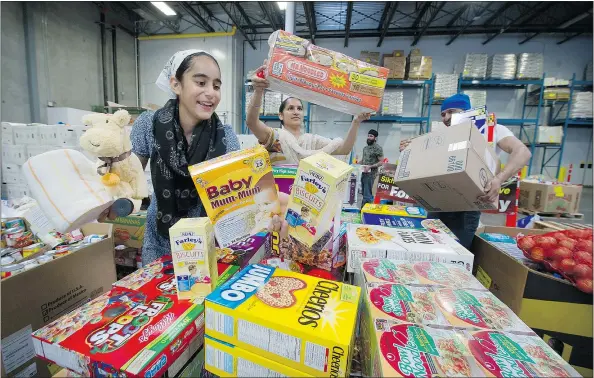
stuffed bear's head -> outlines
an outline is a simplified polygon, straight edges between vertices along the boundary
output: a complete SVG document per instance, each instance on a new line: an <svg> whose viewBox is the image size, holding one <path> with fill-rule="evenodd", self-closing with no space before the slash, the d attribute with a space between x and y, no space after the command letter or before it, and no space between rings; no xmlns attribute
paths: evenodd
<svg viewBox="0 0 594 378"><path fill-rule="evenodd" d="M132 147L130 139L123 128L130 123L130 116L128 112L122 109L117 111L113 114L90 114L83 117L83 123L88 126L92 126L81 137L79 142L81 147L85 150L98 157L116 157L125 152L130 151Z"/></svg>

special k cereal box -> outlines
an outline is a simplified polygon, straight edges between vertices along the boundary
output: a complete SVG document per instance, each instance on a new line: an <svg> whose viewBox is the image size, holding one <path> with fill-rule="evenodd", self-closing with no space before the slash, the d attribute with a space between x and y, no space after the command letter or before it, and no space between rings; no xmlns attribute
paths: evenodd
<svg viewBox="0 0 594 378"><path fill-rule="evenodd" d="M217 262L213 228L209 218L181 218L174 226L169 229L173 265L176 278L178 298L192 300L205 297L212 292L218 279Z"/></svg>
<svg viewBox="0 0 594 378"><path fill-rule="evenodd" d="M325 247L328 242L332 240L333 218L338 217L352 167L345 163L325 153L321 152L301 160L293 186L287 212L286 219L289 225L289 235L294 239L288 255L283 257L305 264L313 265L329 270L332 266L333 256Z"/></svg>
<svg viewBox="0 0 594 378"><path fill-rule="evenodd" d="M270 37L268 42L270 46L266 76L271 85L269 89L299 98L303 98L314 103L342 112L354 115L364 112L375 112L380 108L389 72L387 68L376 66L347 56L341 53L316 46L306 40L281 30L273 33Z"/></svg>
<svg viewBox="0 0 594 378"><path fill-rule="evenodd" d="M349 377L360 293L359 287L318 278L255 263L245 268L206 298L206 335L309 375L320 377Z"/></svg>
<svg viewBox="0 0 594 378"><path fill-rule="evenodd" d="M520 335L490 330L456 330L417 325L408 323L402 324L383 319L364 319L362 323L362 350L367 352L368 358L363 359L363 375L371 377L576 377L581 376L561 356L554 351L537 335Z"/></svg>
<svg viewBox="0 0 594 378"><path fill-rule="evenodd" d="M189 167L189 171L196 187L203 205L214 227L216 238L220 247L226 248L244 239L267 229L274 215L280 215L281 211L268 152L261 145L253 148L233 152Z"/></svg>

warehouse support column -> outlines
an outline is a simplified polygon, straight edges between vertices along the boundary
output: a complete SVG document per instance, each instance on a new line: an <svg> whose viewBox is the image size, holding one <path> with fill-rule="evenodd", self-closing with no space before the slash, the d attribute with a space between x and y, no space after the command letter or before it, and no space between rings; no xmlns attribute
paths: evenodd
<svg viewBox="0 0 594 378"><path fill-rule="evenodd" d="M28 79L28 88L30 107L30 120L32 123L41 122L39 87L37 72L37 63L35 37L35 30L32 7L34 7L36 3L28 2L23 2L24 39L25 41L26 67Z"/></svg>
<svg viewBox="0 0 594 378"><path fill-rule="evenodd" d="M295 33L295 2L289 1L286 3L285 16L285 28L284 30L293 34Z"/></svg>

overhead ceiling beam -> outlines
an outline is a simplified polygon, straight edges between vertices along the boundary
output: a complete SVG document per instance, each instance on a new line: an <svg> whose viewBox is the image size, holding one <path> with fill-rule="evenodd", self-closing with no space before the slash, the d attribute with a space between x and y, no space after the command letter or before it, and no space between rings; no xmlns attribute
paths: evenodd
<svg viewBox="0 0 594 378"><path fill-rule="evenodd" d="M143 10L151 15L160 22L163 23L161 24L175 33L175 34L179 34L180 33L177 27L171 23L171 21L162 16L157 12L152 9L152 5L150 6L144 5L147 3L140 2L135 3Z"/></svg>
<svg viewBox="0 0 594 378"><path fill-rule="evenodd" d="M309 32L310 41L315 44L315 22L313 18L313 9L310 8L309 4L312 4L309 2L303 2L302 4L304 9L306 20L307 25Z"/></svg>
<svg viewBox="0 0 594 378"><path fill-rule="evenodd" d="M413 23L412 28L417 28L420 22L427 11L431 5L431 2L424 2L424 3L420 12L417 17Z"/></svg>
<svg viewBox="0 0 594 378"><path fill-rule="evenodd" d="M425 25L422 29L414 39L412 44L411 45L411 46L415 46L420 39L434 20L438 13L441 12L442 8L443 8L447 2L443 1L435 8L433 13L430 16Z"/></svg>
<svg viewBox="0 0 594 378"><path fill-rule="evenodd" d="M234 5L238 10L242 16L245 20L249 28L252 29L252 33L256 33L257 31L246 13L243 8L239 2L233 2Z"/></svg>
<svg viewBox="0 0 594 378"><path fill-rule="evenodd" d="M550 7L556 3L550 2L546 3L544 7L536 6L534 7L526 13L524 13L501 28L498 32L494 34L482 43L482 45L485 45L492 40L498 36L502 34L509 28L513 25L518 23L525 19L528 20L532 18L535 14L543 12Z"/></svg>
<svg viewBox="0 0 594 378"><path fill-rule="evenodd" d="M215 30L206 20L187 3L183 2L178 2L178 5L188 13L202 28L208 32L214 32Z"/></svg>
<svg viewBox="0 0 594 378"><path fill-rule="evenodd" d="M588 11L578 15L572 18L561 23L559 27L560 29L564 29L574 24L591 15L593 10L591 7Z"/></svg>
<svg viewBox="0 0 594 378"><path fill-rule="evenodd" d="M204 10L210 18L214 18L214 14L212 12L206 5L199 1L198 3L197 1L198 6Z"/></svg>
<svg viewBox="0 0 594 378"><path fill-rule="evenodd" d="M463 6L462 6L450 21L448 22L447 27L452 27L457 20L461 17L464 12L468 9L469 5L467 4Z"/></svg>
<svg viewBox="0 0 594 378"><path fill-rule="evenodd" d="M256 50L256 47L253 41L251 40L246 32L241 25L234 16L231 11L228 10L223 2L219 2L219 4L226 14L242 35L248 42L251 45L254 50Z"/></svg>
<svg viewBox="0 0 594 378"><path fill-rule="evenodd" d="M500 8L494 11L492 16L483 23L484 26L488 26L506 11L507 9L516 4L516 2L505 2Z"/></svg>
<svg viewBox="0 0 594 378"><path fill-rule="evenodd" d="M539 32L537 32L533 34L532 35L527 37L523 40L520 43L519 41L519 45L521 45L529 41L534 38L540 34L542 34Z"/></svg>
<svg viewBox="0 0 594 378"><path fill-rule="evenodd" d="M558 2L546 2L539 10L535 9L539 6L536 6L529 11L529 17L522 21L517 24L521 26L529 24L529 23L552 7L558 4ZM536 12L531 12L534 11Z"/></svg>
<svg viewBox="0 0 594 378"><path fill-rule="evenodd" d="M347 11L345 25L345 38L344 47L348 47L348 42L350 30L352 16L353 6L353 1L348 1L347 4Z"/></svg>
<svg viewBox="0 0 594 378"><path fill-rule="evenodd" d="M273 30L277 30L279 29L276 23L268 9L268 4L269 3L260 1L258 3L261 9L270 23Z"/></svg>
<svg viewBox="0 0 594 378"><path fill-rule="evenodd" d="M488 3L484 8L476 13L474 17L469 20L456 34L456 35L449 40L446 44L447 47L464 32L467 28L471 26L471 25L475 20L476 19L482 17L482 16L488 9L493 3Z"/></svg>
<svg viewBox="0 0 594 378"><path fill-rule="evenodd" d="M557 41L557 45L560 45L584 33L582 32L577 32L570 36L569 36L562 40L558 42Z"/></svg>
<svg viewBox="0 0 594 378"><path fill-rule="evenodd" d="M398 6L398 2L390 2L389 5L391 7L384 21L384 23L380 36L377 47L380 47L385 37Z"/></svg>

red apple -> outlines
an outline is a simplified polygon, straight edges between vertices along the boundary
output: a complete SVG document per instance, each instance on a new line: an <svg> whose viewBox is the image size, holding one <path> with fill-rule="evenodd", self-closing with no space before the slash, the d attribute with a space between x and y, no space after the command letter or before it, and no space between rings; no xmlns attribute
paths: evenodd
<svg viewBox="0 0 594 378"><path fill-rule="evenodd" d="M559 269L564 273L568 275L572 275L576 263L573 259L569 258L565 258L560 261L559 265Z"/></svg>
<svg viewBox="0 0 594 378"><path fill-rule="evenodd" d="M587 278L592 279L592 268L585 264L579 263L575 265L573 272L574 277L579 278Z"/></svg>
<svg viewBox="0 0 594 378"><path fill-rule="evenodd" d="M583 278L576 281L576 286L579 290L584 292L590 294L593 292L593 283L592 279Z"/></svg>

